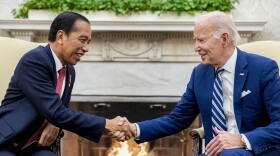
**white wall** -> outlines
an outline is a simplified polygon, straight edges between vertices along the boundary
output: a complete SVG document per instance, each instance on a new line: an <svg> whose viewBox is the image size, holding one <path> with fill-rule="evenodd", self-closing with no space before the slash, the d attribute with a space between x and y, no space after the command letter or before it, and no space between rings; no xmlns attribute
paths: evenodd
<svg viewBox="0 0 280 156"><path fill-rule="evenodd" d="M12 11L15 8L19 8L19 5L23 3L25 1L23 0L0 0L0 8L1 12L0 15L0 19L11 19L13 18Z"/></svg>
<svg viewBox="0 0 280 156"><path fill-rule="evenodd" d="M19 8L19 5L25 0L0 0L0 19L11 19L13 18L12 11L15 8ZM9 36L9 35L1 30L0 31L0 36Z"/></svg>
<svg viewBox="0 0 280 156"><path fill-rule="evenodd" d="M240 4L236 6L236 8L233 14L235 20L249 20L247 19L254 20L267 21L267 23L265 26L264 31L253 36L252 39L253 41L262 40L280 40L280 18L279 13L280 1L278 0L240 0Z"/></svg>

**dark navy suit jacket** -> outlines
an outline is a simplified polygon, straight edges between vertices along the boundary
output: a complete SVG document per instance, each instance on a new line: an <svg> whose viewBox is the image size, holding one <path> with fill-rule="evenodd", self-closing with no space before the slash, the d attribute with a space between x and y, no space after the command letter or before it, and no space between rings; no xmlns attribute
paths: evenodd
<svg viewBox="0 0 280 156"><path fill-rule="evenodd" d="M280 148L280 87L279 70L276 62L270 59L260 56L243 52L238 49L237 52L237 59L235 72L234 93L233 102L234 100L234 111L238 128L241 133L245 134L252 146L254 153L258 154L274 147L276 148ZM138 124L140 128L140 140L137 141L138 143L147 141L173 134L181 131L190 126L198 114L201 113L203 123L205 132L205 144L207 145L212 138L211 105L211 100L213 89L214 75L214 67L206 65L200 64L193 70L190 81L185 92L173 111L168 115L148 121L140 122ZM241 98L242 91L248 91L249 89L251 93Z"/></svg>
<svg viewBox="0 0 280 156"><path fill-rule="evenodd" d="M25 135L28 138L37 130L45 119L46 119L55 126L71 131L81 136L96 142L98 142L105 128L105 118L103 118L92 115L79 112L67 107L71 97L71 94L75 79L75 71L73 65L67 65L65 89L64 90L63 97L60 99L59 95L55 92L57 77L56 67L49 44L46 47L40 46L28 52L22 57L17 66L8 88L4 99L0 108L0 147L11 141L23 141Z"/></svg>

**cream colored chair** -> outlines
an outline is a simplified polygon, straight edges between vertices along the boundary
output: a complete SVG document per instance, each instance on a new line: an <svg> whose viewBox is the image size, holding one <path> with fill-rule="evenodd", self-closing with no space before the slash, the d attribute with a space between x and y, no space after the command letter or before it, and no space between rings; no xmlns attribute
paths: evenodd
<svg viewBox="0 0 280 156"><path fill-rule="evenodd" d="M256 41L248 43L237 46L242 50L247 52L256 54L264 56L272 59L276 61L279 67L280 67L280 41ZM201 146L202 141L200 140L204 139L204 131L203 127L199 127L201 128L193 129L189 134L190 136L193 140L193 144L192 151L193 155L196 155L201 153L202 151L202 144Z"/></svg>
<svg viewBox="0 0 280 156"><path fill-rule="evenodd" d="M248 43L238 46L241 50L252 53L258 54L264 56L265 56L274 60L277 62L278 66L280 66L280 41L254 41L256 42L252 42Z"/></svg>
<svg viewBox="0 0 280 156"><path fill-rule="evenodd" d="M3 99L7 89L15 68L19 60L25 53L39 45L46 45L46 43L39 43L31 42L13 38L5 37L0 37L1 58L2 58L0 62L0 99L2 102L2 98Z"/></svg>

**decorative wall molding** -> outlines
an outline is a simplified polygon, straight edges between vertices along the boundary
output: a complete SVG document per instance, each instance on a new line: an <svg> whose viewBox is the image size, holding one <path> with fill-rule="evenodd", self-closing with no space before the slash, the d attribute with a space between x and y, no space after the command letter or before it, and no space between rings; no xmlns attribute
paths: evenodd
<svg viewBox="0 0 280 156"><path fill-rule="evenodd" d="M37 33L31 30L13 30L9 32L11 33L10 34L13 36L15 36L15 38L21 39L29 41L33 41L36 34Z"/></svg>
<svg viewBox="0 0 280 156"><path fill-rule="evenodd" d="M134 61L169 62L176 60L175 62L196 62L200 61L198 55L193 51L194 47L193 48L194 43L191 33L159 32L98 32L93 35L94 40L93 44L93 48L95 47L96 50L91 51L82 59L85 61ZM99 44L95 44L96 41Z"/></svg>

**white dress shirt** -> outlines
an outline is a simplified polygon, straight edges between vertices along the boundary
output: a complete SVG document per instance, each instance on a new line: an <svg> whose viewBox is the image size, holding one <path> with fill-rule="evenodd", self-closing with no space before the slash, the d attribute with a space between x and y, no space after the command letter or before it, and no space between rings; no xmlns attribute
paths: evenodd
<svg viewBox="0 0 280 156"><path fill-rule="evenodd" d="M237 53L236 48L233 54L223 67L224 71L221 76L222 80L223 94L223 106L226 119L226 121L227 131L233 134L239 134L239 130L238 130L234 112L233 99L234 83L235 69L237 57Z"/></svg>
<svg viewBox="0 0 280 156"><path fill-rule="evenodd" d="M237 50L236 47L233 54L223 67L224 71L221 76L222 77L223 97L223 106L226 119L227 131L233 134L240 134L239 130L238 129L236 120L234 112L233 94L234 90L234 84L235 70L237 58ZM241 134L245 140L246 146L249 150L252 150L251 144L245 135Z"/></svg>

